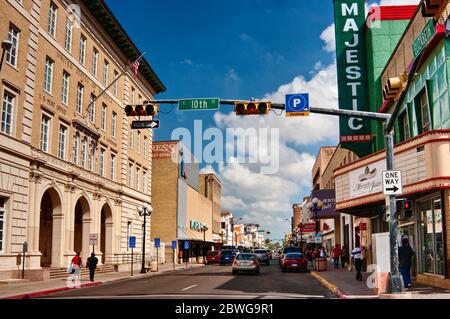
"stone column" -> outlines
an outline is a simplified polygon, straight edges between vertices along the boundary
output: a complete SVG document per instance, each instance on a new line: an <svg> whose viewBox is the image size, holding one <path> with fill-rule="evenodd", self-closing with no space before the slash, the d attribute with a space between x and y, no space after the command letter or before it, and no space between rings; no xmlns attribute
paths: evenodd
<svg viewBox="0 0 450 319"><path fill-rule="evenodd" d="M64 233L64 218L63 213L59 212L53 215L52 238L52 259L51 263L52 267L58 268L61 267L65 267L65 261L63 264L63 257Z"/></svg>

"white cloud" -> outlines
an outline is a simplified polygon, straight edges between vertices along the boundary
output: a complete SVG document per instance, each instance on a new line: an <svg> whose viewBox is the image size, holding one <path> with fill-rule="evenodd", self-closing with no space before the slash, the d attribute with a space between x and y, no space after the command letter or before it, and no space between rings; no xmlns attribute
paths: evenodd
<svg viewBox="0 0 450 319"><path fill-rule="evenodd" d="M217 173L211 165L208 165L204 167L205 168L200 169L199 174L213 174L217 175Z"/></svg>
<svg viewBox="0 0 450 319"><path fill-rule="evenodd" d="M336 50L335 35L335 27L334 22L333 24L329 26L321 33L320 38L325 42L325 46L322 48L327 52L333 52Z"/></svg>
<svg viewBox="0 0 450 319"><path fill-rule="evenodd" d="M380 6L386 6L403 5L418 5L420 2L420 0L381 0L379 3Z"/></svg>
<svg viewBox="0 0 450 319"><path fill-rule="evenodd" d="M240 79L235 69L230 69L225 76L225 81L228 82L240 82Z"/></svg>

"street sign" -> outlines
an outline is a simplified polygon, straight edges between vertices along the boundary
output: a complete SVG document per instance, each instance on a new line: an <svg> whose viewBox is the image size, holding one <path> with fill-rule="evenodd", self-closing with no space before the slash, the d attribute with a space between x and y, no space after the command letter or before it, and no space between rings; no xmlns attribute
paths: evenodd
<svg viewBox="0 0 450 319"><path fill-rule="evenodd" d="M184 249L187 249L185 250L189 249L189 242L188 241L184 241Z"/></svg>
<svg viewBox="0 0 450 319"><path fill-rule="evenodd" d="M193 110L217 110L219 109L220 99L218 98L194 98L190 99L179 99L178 102L178 110L180 111Z"/></svg>
<svg viewBox="0 0 450 319"><path fill-rule="evenodd" d="M311 233L315 232L316 228L316 227L315 223L304 223L306 224L302 224L299 228L304 233Z"/></svg>
<svg viewBox="0 0 450 319"><path fill-rule="evenodd" d="M155 248L160 248L160 238L155 238L154 241L155 244Z"/></svg>
<svg viewBox="0 0 450 319"><path fill-rule="evenodd" d="M134 236L130 236L129 239L129 248L136 248L136 237Z"/></svg>
<svg viewBox="0 0 450 319"><path fill-rule="evenodd" d="M383 171L382 173L383 193L386 195L392 195L401 194L403 193L402 186L402 176L401 171L397 170L394 170L390 171Z"/></svg>
<svg viewBox="0 0 450 319"><path fill-rule="evenodd" d="M308 116L310 111L309 106L310 108L309 101L309 94L305 93L303 94L287 94L286 97L286 109L285 111L286 117L301 116Z"/></svg>
<svg viewBox="0 0 450 319"><path fill-rule="evenodd" d="M316 234L314 239L316 244L321 244L322 242L322 235L320 234Z"/></svg>
<svg viewBox="0 0 450 319"><path fill-rule="evenodd" d="M98 234L90 234L89 239L90 246L91 245L97 245L98 243Z"/></svg>
<svg viewBox="0 0 450 319"><path fill-rule="evenodd" d="M133 121L131 125L131 128L134 129L150 129L159 128L159 120L146 120L142 121Z"/></svg>
<svg viewBox="0 0 450 319"><path fill-rule="evenodd" d="M177 242L178 241L174 240L172 242L172 248L174 251L177 247Z"/></svg>

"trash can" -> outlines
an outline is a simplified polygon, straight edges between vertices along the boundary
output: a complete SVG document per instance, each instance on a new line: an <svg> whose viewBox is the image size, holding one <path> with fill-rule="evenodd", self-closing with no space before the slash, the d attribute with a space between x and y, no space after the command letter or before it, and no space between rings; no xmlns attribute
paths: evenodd
<svg viewBox="0 0 450 319"><path fill-rule="evenodd" d="M326 271L327 269L327 259L325 258L320 258L316 259L316 267L317 271Z"/></svg>
<svg viewBox="0 0 450 319"><path fill-rule="evenodd" d="M202 264L203 262L203 257L202 256L198 256L197 258L197 262L198 264Z"/></svg>
<svg viewBox="0 0 450 319"><path fill-rule="evenodd" d="M159 269L156 268L158 268L157 261L151 261L150 264L151 272L155 272Z"/></svg>

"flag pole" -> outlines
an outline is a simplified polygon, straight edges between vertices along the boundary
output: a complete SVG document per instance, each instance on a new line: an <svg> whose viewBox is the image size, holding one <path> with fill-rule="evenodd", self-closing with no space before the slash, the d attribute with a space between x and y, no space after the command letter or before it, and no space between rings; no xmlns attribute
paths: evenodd
<svg viewBox="0 0 450 319"><path fill-rule="evenodd" d="M87 108L87 117L90 112L90 110L92 106L98 99L101 96L122 76L131 69L135 62L140 60L146 53L147 52L144 52L132 63L117 77L97 96L91 101Z"/></svg>

